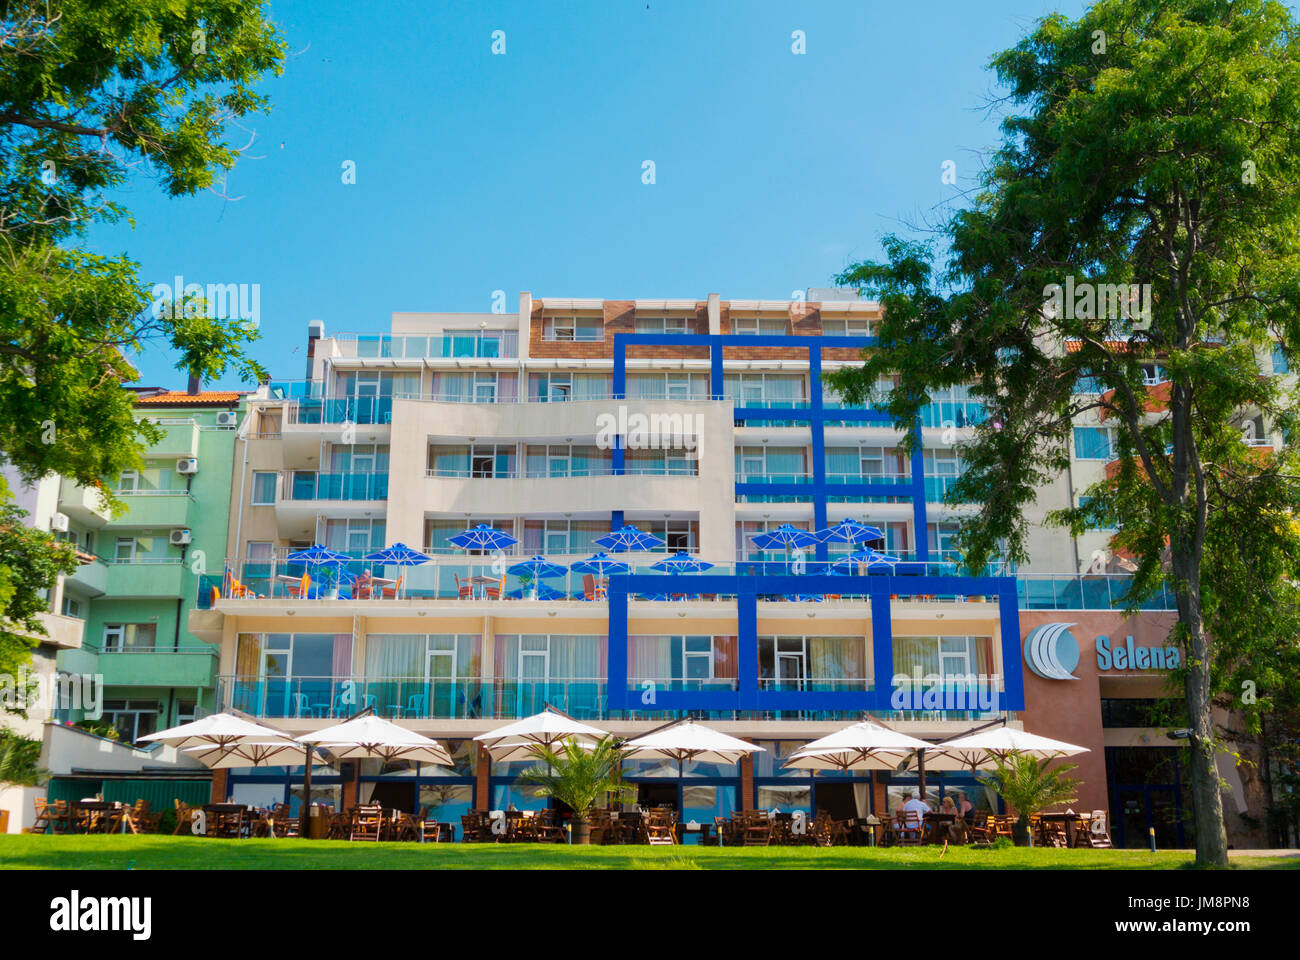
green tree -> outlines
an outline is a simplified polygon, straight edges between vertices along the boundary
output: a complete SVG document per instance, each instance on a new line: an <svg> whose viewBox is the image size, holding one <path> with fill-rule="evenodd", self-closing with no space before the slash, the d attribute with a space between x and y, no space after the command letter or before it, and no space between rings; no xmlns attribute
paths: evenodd
<svg viewBox="0 0 1300 960"><path fill-rule="evenodd" d="M110 508L121 509L101 480L140 465L143 448L159 438L155 427L135 420L131 395L120 386L137 379L130 356L146 349L169 348L179 354L178 369L212 380L233 370L246 380L259 380L264 372L244 351L258 334L249 318L219 319L198 296L156 311L130 257L99 255L83 247L90 224L122 220L128 212L109 195L130 180L154 179L172 197L220 187L245 144L228 142L228 132L246 142L245 119L269 108L266 98L252 91L259 78L281 71L286 45L263 15L262 0L32 0L0 3L0 461L10 464L27 483L54 472L99 489ZM0 544L0 622L31 624L28 613L44 580L28 578L25 557L7 551L13 539ZM0 664L17 643L14 631L0 631ZM65 557L51 537L42 535L52 564Z"/></svg>
<svg viewBox="0 0 1300 960"><path fill-rule="evenodd" d="M1030 825L1031 816L1058 804L1076 802L1079 780L1064 776L1077 765L1064 763L1049 767L1055 761L1051 759L1038 760L1028 755L1014 752L998 762L996 768L982 778L1018 815L1015 831L1017 844L1027 845L1031 842Z"/></svg>
<svg viewBox="0 0 1300 960"><path fill-rule="evenodd" d="M579 821L584 822L590 809L607 794L617 801L636 799L636 788L623 779L620 766L622 757L614 738L606 736L591 746L585 746L570 738L561 743L559 750L539 746L534 752L542 763L520 774L519 782L536 786L539 794L559 800L570 807Z"/></svg>
<svg viewBox="0 0 1300 960"><path fill-rule="evenodd" d="M1192 732L1190 771L1199 864L1227 864L1212 705L1233 670L1260 671L1259 652L1295 643L1297 533L1291 520L1298 504L1295 455L1243 444L1243 427L1259 415L1284 437L1295 426L1295 396L1272 372L1272 344L1293 364L1300 338L1300 64L1295 22L1282 4L1257 0L1101 0L1077 20L1050 15L1016 46L992 57L992 68L1009 91L1002 139L969 206L952 214L929 242L886 237L884 261L854 264L838 279L880 299L885 311L877 342L863 367L827 378L848 398L863 401L880 375L898 373L899 384L882 400L898 418L911 423L932 389L970 382L989 412L962 453L968 468L949 496L983 505L959 535L968 566L977 570L1001 550L1011 561L1025 558L1025 506L1068 466L1071 429L1082 418L1098 418L1119 429L1114 475L1084 492L1088 504L1049 518L1073 529L1118 526L1113 542L1140 558L1127 609L1167 586L1177 599L1178 621L1173 636L1185 652L1181 675ZM1064 303L1060 287L1087 283L1104 298ZM1155 394L1144 382L1143 362L1159 362L1169 383ZM1129 308L1133 283L1149 291ZM1248 643L1237 624L1256 632Z"/></svg>

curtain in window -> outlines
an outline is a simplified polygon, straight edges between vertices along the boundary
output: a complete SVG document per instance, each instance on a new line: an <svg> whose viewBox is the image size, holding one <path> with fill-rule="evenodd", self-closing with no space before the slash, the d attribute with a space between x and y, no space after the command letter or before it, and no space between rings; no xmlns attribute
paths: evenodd
<svg viewBox="0 0 1300 960"><path fill-rule="evenodd" d="M451 402L466 402L472 398L472 374L435 372L432 381L432 399Z"/></svg>
<svg viewBox="0 0 1300 960"><path fill-rule="evenodd" d="M829 482L846 482L859 479L861 475L860 456L858 448L854 447L829 447L825 449L826 465L826 470Z"/></svg>
<svg viewBox="0 0 1300 960"><path fill-rule="evenodd" d="M738 679L738 661L737 636L714 636L713 641L713 676L718 679Z"/></svg>
<svg viewBox="0 0 1300 960"><path fill-rule="evenodd" d="M610 393L610 378L602 374L573 375L573 400L607 399Z"/></svg>
<svg viewBox="0 0 1300 960"><path fill-rule="evenodd" d="M595 679L603 677L602 655L603 637L591 636L551 636L550 641L550 677L554 679Z"/></svg>
<svg viewBox="0 0 1300 960"><path fill-rule="evenodd" d="M519 635L505 635L497 634L494 639L494 671L497 678L511 680L517 678L518 674Z"/></svg>
<svg viewBox="0 0 1300 960"><path fill-rule="evenodd" d="M406 635L376 635L368 636L366 646L366 677L371 678L423 678L425 671L426 637L422 634Z"/></svg>
<svg viewBox="0 0 1300 960"><path fill-rule="evenodd" d="M338 634L334 636L332 663L332 676L338 678L350 676L352 668L353 638L352 634Z"/></svg>
<svg viewBox="0 0 1300 960"><path fill-rule="evenodd" d="M806 472L806 456L804 448L794 447L767 447L766 452L766 471L769 476L790 477L803 476Z"/></svg>
<svg viewBox="0 0 1300 960"><path fill-rule="evenodd" d="M803 378L798 376L767 376L764 381L765 397L769 402L785 404L804 400Z"/></svg>
<svg viewBox="0 0 1300 960"><path fill-rule="evenodd" d="M628 641L628 662L629 680L667 680L673 676L670 638L666 636L629 636Z"/></svg>
<svg viewBox="0 0 1300 960"><path fill-rule="evenodd" d="M894 674L904 674L910 677L918 673L922 677L939 674L938 638L932 637L904 637L894 636L893 641Z"/></svg>
<svg viewBox="0 0 1300 960"><path fill-rule="evenodd" d="M256 677L260 672L262 638L260 634L250 633L242 633L238 635L236 662L236 674L242 677Z"/></svg>
<svg viewBox="0 0 1300 960"><path fill-rule="evenodd" d="M862 637L808 637L809 675L811 679L859 679L865 677L865 644Z"/></svg>
<svg viewBox="0 0 1300 960"><path fill-rule="evenodd" d="M516 402L518 395L518 378L517 374L509 373L498 373L498 402Z"/></svg>

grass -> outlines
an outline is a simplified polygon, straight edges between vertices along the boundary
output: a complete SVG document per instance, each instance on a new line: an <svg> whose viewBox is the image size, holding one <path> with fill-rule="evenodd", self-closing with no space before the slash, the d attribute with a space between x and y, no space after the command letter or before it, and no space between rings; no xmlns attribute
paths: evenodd
<svg viewBox="0 0 1300 960"><path fill-rule="evenodd" d="M1193 856L1190 851L1026 849L980 850L932 847L891 849L786 847L722 848L624 846L590 847L522 844L471 844L351 843L343 841L264 840L230 840L164 836L54 836L0 835L0 869L312 869L946 869L1175 869L1191 867ZM1234 868L1298 869L1300 858L1233 858Z"/></svg>

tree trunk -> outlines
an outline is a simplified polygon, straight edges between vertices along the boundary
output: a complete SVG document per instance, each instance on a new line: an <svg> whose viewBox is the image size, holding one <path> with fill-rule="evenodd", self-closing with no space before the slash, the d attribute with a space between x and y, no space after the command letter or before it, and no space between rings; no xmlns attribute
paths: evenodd
<svg viewBox="0 0 1300 960"><path fill-rule="evenodd" d="M1189 758L1194 827L1196 835L1196 864L1203 866L1227 866L1227 843L1221 791L1216 763L1210 654L1201 607L1199 558L1193 558L1190 551L1175 549L1172 553L1173 568L1178 581L1176 592L1180 624L1183 629L1186 660L1185 696L1191 732Z"/></svg>

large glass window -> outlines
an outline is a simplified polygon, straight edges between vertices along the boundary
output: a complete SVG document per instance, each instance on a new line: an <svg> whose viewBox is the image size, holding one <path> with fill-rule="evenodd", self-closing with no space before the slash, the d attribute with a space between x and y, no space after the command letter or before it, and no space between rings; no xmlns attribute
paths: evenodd
<svg viewBox="0 0 1300 960"><path fill-rule="evenodd" d="M103 653L117 653L151 651L155 648L157 626L151 623L133 623L129 624L106 624L104 630Z"/></svg>
<svg viewBox="0 0 1300 960"><path fill-rule="evenodd" d="M1106 427L1075 427L1073 431L1075 458L1082 460L1112 460L1116 455L1115 429Z"/></svg>
<svg viewBox="0 0 1300 960"><path fill-rule="evenodd" d="M603 341L603 316L559 315L544 317L542 323L543 341Z"/></svg>
<svg viewBox="0 0 1300 960"><path fill-rule="evenodd" d="M273 472L266 472L258 471L253 473L252 480L252 505L274 505L276 498L276 490L277 474Z"/></svg>

